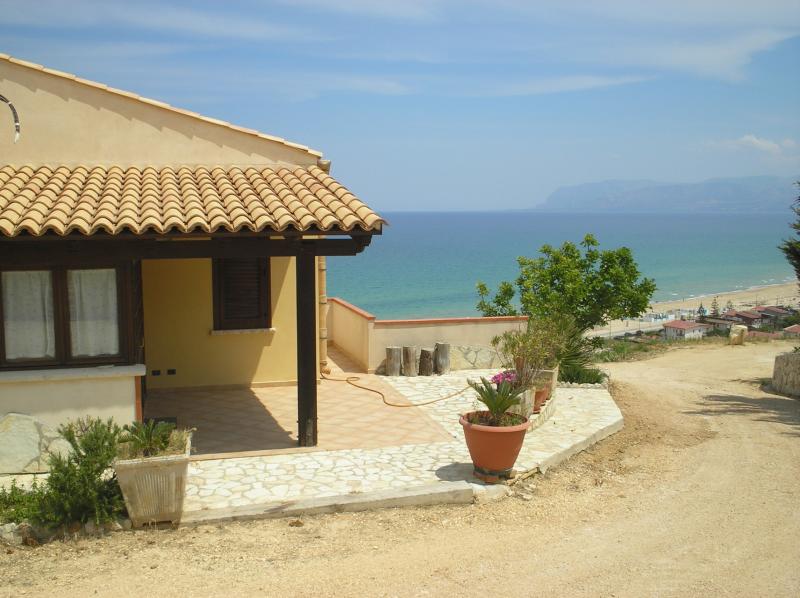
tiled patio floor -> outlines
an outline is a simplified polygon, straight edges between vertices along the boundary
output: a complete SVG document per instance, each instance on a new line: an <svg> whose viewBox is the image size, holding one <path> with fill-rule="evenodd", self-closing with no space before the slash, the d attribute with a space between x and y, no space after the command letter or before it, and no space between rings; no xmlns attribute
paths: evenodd
<svg viewBox="0 0 800 598"><path fill-rule="evenodd" d="M331 450L305 453L194 461L190 466L184 509L189 520L203 518L202 513L226 513L231 509L256 505L278 505L290 501L413 487L443 481L472 480L472 468L457 414L472 410L475 402L475 391L470 391L435 404L397 411L424 412L448 431L444 440L420 444L402 444L365 449ZM537 468L543 470L617 430L622 426L622 415L606 389L557 388L555 400L555 412L544 424L528 433L515 468L522 472ZM462 371L443 376L407 378L383 378L411 402L418 403L445 396L464 387L467 379L492 372Z"/></svg>
<svg viewBox="0 0 800 598"><path fill-rule="evenodd" d="M177 417L179 427L195 428L193 453L199 455L297 448L297 388L293 386L248 389L223 390L157 391L150 393L145 404L145 417ZM378 395L354 387L344 382L323 380L318 389L319 448L328 450L349 449L365 449L446 441L451 438L444 429L423 411L414 408L406 409L386 406ZM407 404L408 400L380 378L373 375L357 374L364 385L381 390L391 402ZM331 354L332 377L342 378L355 370L347 358L334 350Z"/></svg>

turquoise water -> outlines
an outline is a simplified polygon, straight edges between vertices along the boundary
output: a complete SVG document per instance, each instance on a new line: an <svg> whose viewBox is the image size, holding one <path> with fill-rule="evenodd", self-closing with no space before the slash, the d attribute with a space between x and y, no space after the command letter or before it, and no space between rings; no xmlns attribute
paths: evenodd
<svg viewBox="0 0 800 598"><path fill-rule="evenodd" d="M658 288L654 300L667 300L783 282L793 278L791 269L776 246L790 234L791 211L784 214L678 214L656 215L628 214L549 214L522 212L450 213L382 213L390 223L363 253L353 257L329 258L328 295L341 297L382 318L403 318L477 315L475 283L481 279L494 288L500 280L514 280L517 274L516 256L535 256L543 243L558 245L567 240L579 241L587 231L595 235L603 248L630 246L643 274L655 278Z"/></svg>

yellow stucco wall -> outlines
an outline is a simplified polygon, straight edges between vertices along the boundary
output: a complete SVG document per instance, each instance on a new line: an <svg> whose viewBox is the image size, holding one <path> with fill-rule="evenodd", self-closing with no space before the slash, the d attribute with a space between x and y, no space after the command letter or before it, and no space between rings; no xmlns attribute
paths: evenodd
<svg viewBox="0 0 800 598"><path fill-rule="evenodd" d="M185 164L254 165L313 165L319 156L303 149L233 129L122 95L116 94L66 78L16 64L0 57L0 93L13 103L19 114L22 131L19 141L15 144L11 115L5 105L0 105L0 154L3 163L42 165L63 164L153 166Z"/></svg>
<svg viewBox="0 0 800 598"><path fill-rule="evenodd" d="M275 258L271 259L272 332L212 335L213 321L212 265L209 259L175 260L147 260L143 262L144 317L145 324L145 359L148 371L147 381L148 389L207 386L230 386L296 381L296 320L295 267L294 258ZM151 375L152 369L160 369L162 373L156 377ZM168 377L167 369L176 368L176 374Z"/></svg>

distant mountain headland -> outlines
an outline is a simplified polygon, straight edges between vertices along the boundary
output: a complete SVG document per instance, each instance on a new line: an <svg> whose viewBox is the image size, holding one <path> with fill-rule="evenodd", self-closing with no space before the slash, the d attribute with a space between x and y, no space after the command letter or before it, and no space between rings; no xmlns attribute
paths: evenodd
<svg viewBox="0 0 800 598"><path fill-rule="evenodd" d="M543 203L532 208L537 211L568 212L599 212L620 213L624 212L659 213L681 212L712 213L721 211L739 213L780 212L788 210L799 191L795 183L800 177L752 176L733 178L717 178L695 183L665 183L647 180L613 180L562 187L553 192Z"/></svg>

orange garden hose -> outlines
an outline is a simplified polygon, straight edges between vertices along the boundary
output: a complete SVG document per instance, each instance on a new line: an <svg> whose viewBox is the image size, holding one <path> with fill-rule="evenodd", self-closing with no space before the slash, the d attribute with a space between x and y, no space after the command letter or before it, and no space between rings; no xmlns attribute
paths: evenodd
<svg viewBox="0 0 800 598"><path fill-rule="evenodd" d="M402 408L423 406L446 400L461 394L470 388L468 385L458 391L439 398L419 403L415 403L401 404L390 402L382 391L358 384L356 383L362 379L358 376L349 376L345 378L332 378L321 372L321 377L326 380L338 382L345 382L357 388L379 395L386 406Z"/></svg>

